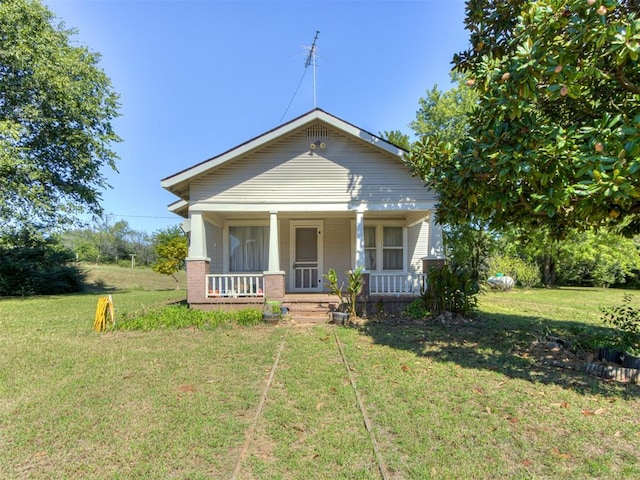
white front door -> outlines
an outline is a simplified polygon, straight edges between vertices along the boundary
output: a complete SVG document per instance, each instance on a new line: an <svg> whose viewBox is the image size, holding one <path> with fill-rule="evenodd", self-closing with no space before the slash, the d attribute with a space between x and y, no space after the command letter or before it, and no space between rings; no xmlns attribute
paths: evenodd
<svg viewBox="0 0 640 480"><path fill-rule="evenodd" d="M312 222L306 221L293 221L291 222L292 268L290 276L291 282L290 287L292 291L299 292L319 292L323 290L322 263L322 221L316 221Z"/></svg>

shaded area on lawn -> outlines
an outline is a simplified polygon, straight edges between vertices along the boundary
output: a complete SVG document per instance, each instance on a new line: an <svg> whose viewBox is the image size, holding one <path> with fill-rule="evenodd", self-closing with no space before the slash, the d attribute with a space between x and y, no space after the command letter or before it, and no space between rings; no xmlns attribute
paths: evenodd
<svg viewBox="0 0 640 480"><path fill-rule="evenodd" d="M594 377L583 372L546 365L528 353L531 343L542 338L549 332L566 332L570 335L580 335L581 329L587 329L594 335L604 337L612 330L608 328L577 322L551 320L546 318L493 313L468 321L455 320L448 324L433 320L419 321L395 318L367 322L357 327L361 333L368 336L377 344L411 352L420 357L428 357L438 362L455 364L465 368L491 370L502 374L509 378L525 380L534 383L555 384L582 394L625 397L640 395L640 386L623 384Z"/></svg>

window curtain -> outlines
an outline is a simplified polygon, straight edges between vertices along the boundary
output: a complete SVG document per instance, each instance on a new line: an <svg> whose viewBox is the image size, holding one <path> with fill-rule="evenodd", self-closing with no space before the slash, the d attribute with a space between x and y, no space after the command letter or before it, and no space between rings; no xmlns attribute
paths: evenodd
<svg viewBox="0 0 640 480"><path fill-rule="evenodd" d="M384 227L383 232L383 270L403 270L403 233L401 227Z"/></svg>
<svg viewBox="0 0 640 480"><path fill-rule="evenodd" d="M229 239L230 257L229 268L231 272L261 272L268 269L269 228L265 226L231 226L229 229Z"/></svg>
<svg viewBox="0 0 640 480"><path fill-rule="evenodd" d="M365 261L365 268L371 271L375 271L377 267L376 262L377 251L376 250L376 227L365 227L364 230Z"/></svg>

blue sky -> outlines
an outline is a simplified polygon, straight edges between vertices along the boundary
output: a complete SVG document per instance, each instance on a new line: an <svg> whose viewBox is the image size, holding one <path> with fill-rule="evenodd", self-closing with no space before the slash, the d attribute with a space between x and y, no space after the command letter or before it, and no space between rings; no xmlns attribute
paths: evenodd
<svg viewBox="0 0 640 480"><path fill-rule="evenodd" d="M411 134L407 124L415 118L419 98L435 85L448 89L452 55L468 46L468 37L464 28L464 0L378 1L374 0L296 1L43 0L64 24L79 30L73 40L103 55L101 65L121 98L121 116L113 124L123 141L113 147L119 155L119 173L105 172L112 188L104 192L102 206L115 220L125 219L133 229L150 232L180 223L180 218L167 212L166 206L178 199L161 188L159 180L231 148L314 108L312 68L305 71L306 50L318 29L316 81L317 107L373 133L397 129ZM304 78L294 98L294 94L304 73Z"/></svg>

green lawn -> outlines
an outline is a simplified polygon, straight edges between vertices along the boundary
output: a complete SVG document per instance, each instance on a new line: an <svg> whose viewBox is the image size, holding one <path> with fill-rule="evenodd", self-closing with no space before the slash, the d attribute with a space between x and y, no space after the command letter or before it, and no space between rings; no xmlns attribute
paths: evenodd
<svg viewBox="0 0 640 480"><path fill-rule="evenodd" d="M529 343L547 332L579 338L600 327L598 306L620 303L623 292L617 290L561 289L483 295L480 320L450 325L401 321L371 322L360 327L231 327L202 331L194 329L99 333L91 331L98 294L88 294L25 299L0 299L0 478L240 478L245 479L382 478L378 459L390 478L640 478L640 388L543 365L528 350ZM184 291L146 289L146 280L136 279L134 289L111 290L117 314L184 300ZM361 398L372 433L368 432L356 398Z"/></svg>

